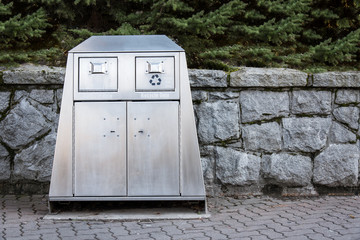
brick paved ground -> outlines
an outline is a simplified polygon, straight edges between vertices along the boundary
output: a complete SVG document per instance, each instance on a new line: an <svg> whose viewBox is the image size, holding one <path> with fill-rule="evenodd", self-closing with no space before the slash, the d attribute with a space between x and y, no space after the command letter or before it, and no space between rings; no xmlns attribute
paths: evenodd
<svg viewBox="0 0 360 240"><path fill-rule="evenodd" d="M294 240L299 239L360 239L360 197L325 197L310 199L303 199L283 200L267 197L244 199L223 198L219 199L209 199L209 209L212 215L210 219L182 220L115 222L89 221L61 221L43 220L42 217L47 213L46 196L13 196L7 195L0 197L0 238L5 239L133 239L228 239L290 239Z"/></svg>

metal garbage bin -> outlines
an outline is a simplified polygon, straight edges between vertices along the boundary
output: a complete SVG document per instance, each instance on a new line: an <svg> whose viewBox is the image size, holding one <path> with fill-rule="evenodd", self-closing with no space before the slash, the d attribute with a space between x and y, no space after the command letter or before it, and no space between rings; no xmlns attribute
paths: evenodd
<svg viewBox="0 0 360 240"><path fill-rule="evenodd" d="M71 50L68 56L63 94L48 202L71 201L92 201L185 200L205 201L205 192L189 82L185 51L164 35L148 35L146 36L93 36Z"/></svg>

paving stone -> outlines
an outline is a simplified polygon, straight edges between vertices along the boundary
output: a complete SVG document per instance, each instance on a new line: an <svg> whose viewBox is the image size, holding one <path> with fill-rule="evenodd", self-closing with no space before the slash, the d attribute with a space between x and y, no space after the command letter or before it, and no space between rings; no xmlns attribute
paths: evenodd
<svg viewBox="0 0 360 240"><path fill-rule="evenodd" d="M212 215L210 219L186 220L166 220L150 222L113 222L91 221L52 221L39 219L44 215L35 215L32 221L23 223L20 219L8 220L7 217L16 217L29 209L46 206L43 196L23 197L6 196L0 196L0 206L5 213L1 216L5 223L0 225L0 231L6 227L15 233L13 237L5 236L4 240L15 239L57 239L99 239L207 239L292 239L357 239L356 236L360 236L360 219L359 206L360 196L338 197L321 197L317 198L284 200L264 197L246 199L222 198L209 198L209 203L217 202L216 207L209 204ZM24 236L16 235L20 229L24 232ZM353 214L354 218L349 216Z"/></svg>

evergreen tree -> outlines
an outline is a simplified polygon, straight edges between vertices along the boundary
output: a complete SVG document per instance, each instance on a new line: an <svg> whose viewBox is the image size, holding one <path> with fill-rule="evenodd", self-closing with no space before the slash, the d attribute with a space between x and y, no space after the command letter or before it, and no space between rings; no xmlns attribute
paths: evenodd
<svg viewBox="0 0 360 240"><path fill-rule="evenodd" d="M325 69L338 68L359 68L360 52L360 0L271 0L205 0L192 1L188 0L128 0L124 1L106 0L17 0L0 1L0 62L21 62L28 61L64 64L67 51L90 36L98 34L123 35L146 34L166 34L186 50L189 66L200 68L230 69L234 66L287 67L306 69L321 68Z"/></svg>

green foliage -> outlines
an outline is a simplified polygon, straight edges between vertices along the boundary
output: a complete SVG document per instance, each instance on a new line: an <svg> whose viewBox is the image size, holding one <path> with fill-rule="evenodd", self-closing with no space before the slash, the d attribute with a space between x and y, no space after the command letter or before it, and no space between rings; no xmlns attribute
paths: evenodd
<svg viewBox="0 0 360 240"><path fill-rule="evenodd" d="M354 69L359 68L360 50L360 0L271 0L201 0L197 1L183 0L128 0L124 1L106 0L4 0L0 0L0 63L19 63L28 61L64 65L67 51L92 35L119 35L166 34L185 49L190 67L223 69L228 70L236 66L279 67L289 67L303 69Z"/></svg>

